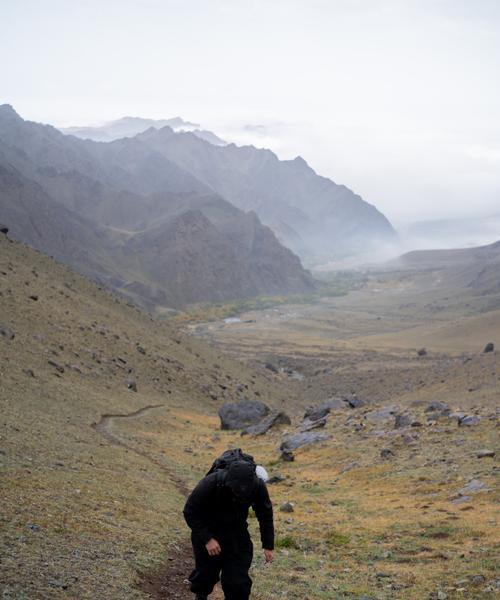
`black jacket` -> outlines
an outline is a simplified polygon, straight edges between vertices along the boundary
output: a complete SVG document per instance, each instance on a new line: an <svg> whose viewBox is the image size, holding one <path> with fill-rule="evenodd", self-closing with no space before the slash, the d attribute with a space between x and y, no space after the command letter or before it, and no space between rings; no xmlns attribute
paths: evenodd
<svg viewBox="0 0 500 600"><path fill-rule="evenodd" d="M262 546L270 550L274 549L274 538L273 509L266 485L260 478L253 497L249 503L242 503L235 498L229 488L218 485L217 471L203 478L188 497L184 509L184 517L193 534L193 539L205 545L212 537L219 541L237 538L243 535L247 535L247 521L249 507L252 506L259 522Z"/></svg>

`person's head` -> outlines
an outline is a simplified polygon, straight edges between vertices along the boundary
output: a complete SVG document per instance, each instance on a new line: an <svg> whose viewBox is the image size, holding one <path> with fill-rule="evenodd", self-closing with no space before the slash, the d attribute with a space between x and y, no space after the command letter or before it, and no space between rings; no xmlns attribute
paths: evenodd
<svg viewBox="0 0 500 600"><path fill-rule="evenodd" d="M258 481L255 471L255 466L249 463L238 461L230 464L227 474L225 484L239 501L244 502L251 502L253 496L257 485Z"/></svg>

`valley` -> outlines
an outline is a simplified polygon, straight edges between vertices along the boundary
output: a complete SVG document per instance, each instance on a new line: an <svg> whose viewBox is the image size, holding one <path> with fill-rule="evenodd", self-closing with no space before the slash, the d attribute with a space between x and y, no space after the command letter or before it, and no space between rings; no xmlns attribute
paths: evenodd
<svg viewBox="0 0 500 600"><path fill-rule="evenodd" d="M483 353L486 343L499 341L497 311L484 309L495 297L434 286L436 274L388 272L369 275L365 285L343 296L319 298L309 304L289 304L235 315L233 319L177 325L161 322L32 249L0 235L0 362L2 506L2 592L4 598L190 598L184 579L191 567L187 528L181 517L184 496L226 447L242 447L266 467L277 482L269 485L276 511L277 557L273 566L264 566L257 542L253 569L254 598L366 599L493 598L498 588L498 462L499 356L496 351ZM223 402L255 398L290 415L293 423L254 437L221 430L217 413ZM294 450L294 462L283 462L278 451L284 435L299 431L305 407L336 398L322 429L325 440ZM288 501L294 506L292 513L279 510Z"/></svg>

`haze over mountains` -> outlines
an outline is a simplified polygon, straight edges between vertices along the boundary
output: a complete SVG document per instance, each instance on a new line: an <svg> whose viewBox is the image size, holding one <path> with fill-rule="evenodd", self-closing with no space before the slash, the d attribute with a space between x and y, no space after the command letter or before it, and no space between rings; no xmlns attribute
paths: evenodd
<svg viewBox="0 0 500 600"><path fill-rule="evenodd" d="M149 307L179 307L192 302L227 300L265 294L277 294L310 291L313 287L312 277L302 267L298 258L280 244L270 230L262 225L254 213L245 213L233 206L191 175L137 139L127 138L104 144L64 135L52 127L24 121L9 105L0 106L0 220L9 226L13 236L51 254Z"/></svg>
<svg viewBox="0 0 500 600"><path fill-rule="evenodd" d="M266 294L306 293L314 288L313 280L290 249L304 257L325 253L339 255L368 250L373 245L396 238L393 228L382 214L348 189L316 174L300 156L292 161L280 161L271 151L233 145L219 146L201 139L193 132L177 132L160 122L133 137L124 136L106 143L64 135L51 126L24 121L9 104L0 107L0 219L10 227L13 236L51 254L150 308L179 307L198 302L224 301ZM125 118L109 125L108 137L128 134L149 125L151 121ZM195 125L175 118L169 122L176 127Z"/></svg>
<svg viewBox="0 0 500 600"><path fill-rule="evenodd" d="M180 117L158 120L127 116L120 119L109 122L99 126L94 126L59 128L63 133L84 139L88 139L96 141L108 142L125 137L132 137L150 128L160 129L167 126L177 132L182 131L190 131L196 136L207 141L212 144L217 145L224 145L227 143L212 132L201 129L199 124L194 123L184 120Z"/></svg>

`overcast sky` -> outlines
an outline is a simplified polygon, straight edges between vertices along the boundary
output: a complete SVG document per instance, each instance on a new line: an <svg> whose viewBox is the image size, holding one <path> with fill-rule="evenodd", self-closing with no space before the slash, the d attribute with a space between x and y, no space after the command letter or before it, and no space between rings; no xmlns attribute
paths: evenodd
<svg viewBox="0 0 500 600"><path fill-rule="evenodd" d="M409 220L500 213L500 0L76 0L0 0L0 102L10 102L23 117L60 126L93 124L127 115L166 118L178 115L201 124L231 141L269 147L283 159L301 155L320 173L352 188L398 224Z"/></svg>

